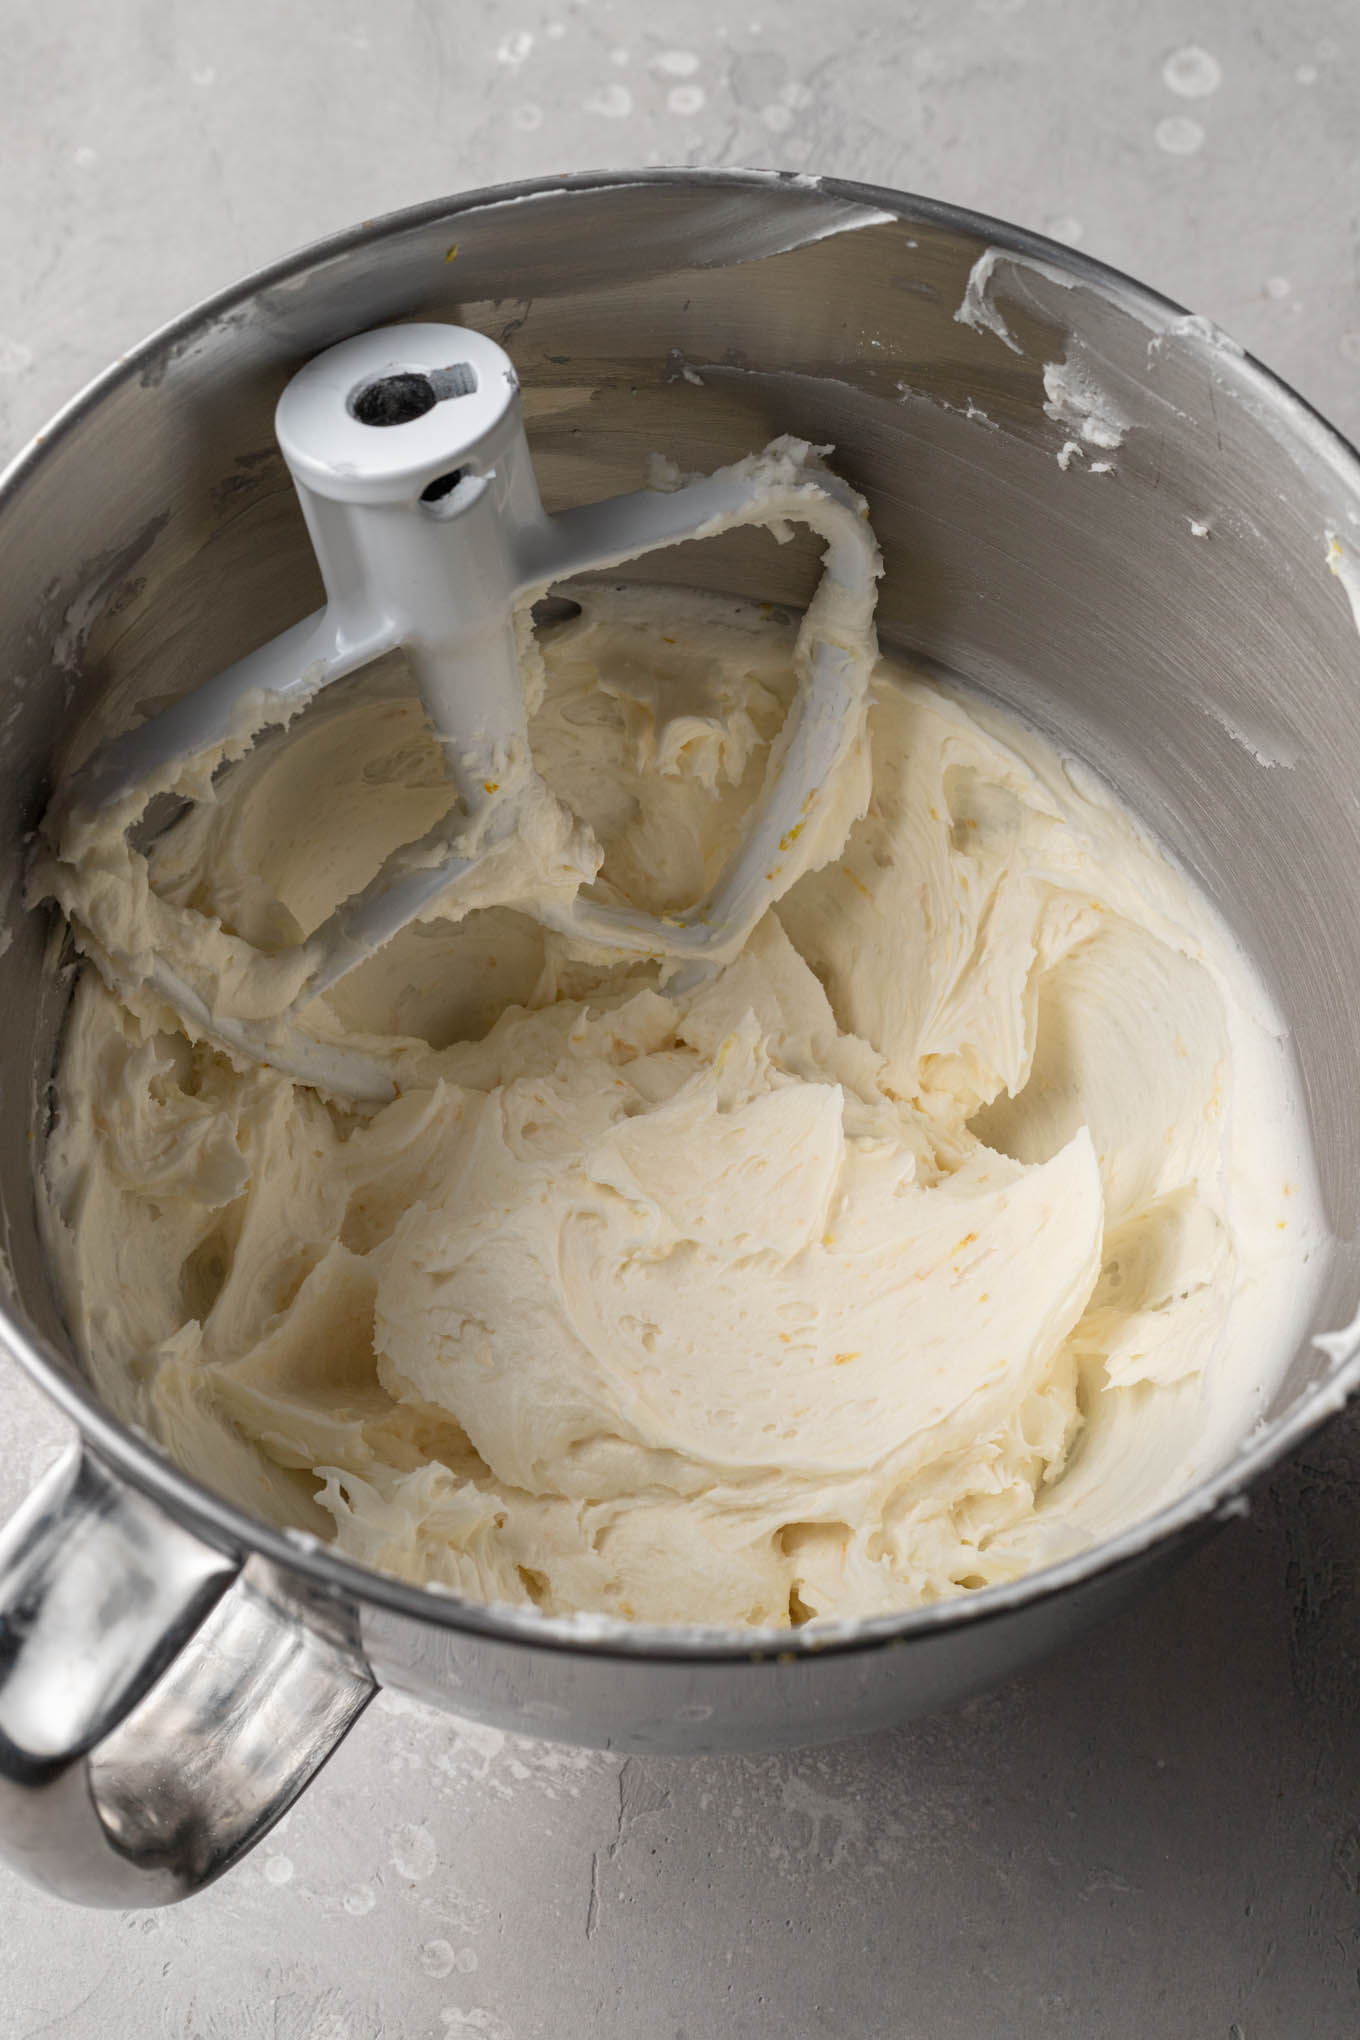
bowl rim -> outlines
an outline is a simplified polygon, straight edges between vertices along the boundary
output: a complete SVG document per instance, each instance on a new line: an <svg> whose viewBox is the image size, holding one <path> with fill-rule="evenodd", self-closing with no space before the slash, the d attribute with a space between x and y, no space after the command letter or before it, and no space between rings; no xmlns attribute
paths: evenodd
<svg viewBox="0 0 1360 2040"><path fill-rule="evenodd" d="M558 1617L411 1584L346 1558L312 1535L270 1526L182 1470L150 1440L114 1417L51 1342L26 1328L0 1300L0 1341L108 1465L208 1543L243 1557L254 1553L306 1579L325 1595L494 1642L595 1658L693 1665L799 1661L896 1647L1001 1618L1136 1564L1155 1548L1248 1512L1247 1491L1360 1391L1360 1319L1332 1336L1334 1366L1275 1421L1261 1424L1228 1464L1116 1535L1008 1582L898 1613L785 1630L635 1623L601 1616ZM553 195L643 186L794 194L876 209L905 223L939 226L1092 287L1156 331L1187 317L1184 307L1113 267L1031 230L944 201L832 176L738 168L651 167L633 171L587 171L486 186L405 207L305 244L193 305L126 352L69 399L0 472L0 507L8 506L55 450L108 396L271 287L287 283L318 263L481 208ZM1249 388L1279 426L1282 451L1292 442L1323 463L1360 506L1360 454L1322 414L1256 358L1202 325L1221 350L1221 371Z"/></svg>

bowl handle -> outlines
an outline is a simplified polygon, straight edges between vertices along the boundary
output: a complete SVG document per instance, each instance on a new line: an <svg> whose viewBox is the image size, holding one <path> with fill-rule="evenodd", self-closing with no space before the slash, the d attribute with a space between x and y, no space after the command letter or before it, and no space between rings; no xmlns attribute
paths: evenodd
<svg viewBox="0 0 1360 2040"><path fill-rule="evenodd" d="M107 1908L168 1904L206 1887L267 1833L338 1745L377 1689L358 1642L353 1608L255 1554L243 1564L202 1542L78 1443L67 1451L0 1534L0 1857L31 1881L67 1900Z"/></svg>

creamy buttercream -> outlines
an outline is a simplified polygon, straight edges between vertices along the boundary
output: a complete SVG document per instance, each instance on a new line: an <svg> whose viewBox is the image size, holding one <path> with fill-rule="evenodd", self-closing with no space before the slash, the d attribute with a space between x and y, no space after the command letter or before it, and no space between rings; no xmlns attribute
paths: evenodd
<svg viewBox="0 0 1360 2040"><path fill-rule="evenodd" d="M696 989L670 993L656 965L592 960L525 914L497 906L411 927L328 995L325 1027L390 1067L401 1094L383 1108L345 1109L263 1067L239 1067L147 1001L129 1006L87 968L74 995L45 1170L50 1236L71 1325L102 1393L194 1473L268 1518L325 1536L365 1563L472 1597L654 1621L776 1625L897 1610L1008 1578L1153 1509L1222 1457L1250 1426L1280 1362L1320 1236L1287 1050L1261 987L1209 907L1101 783L995 707L881 661L869 716L873 788L856 772L836 853L767 913L740 958ZM700 896L732 850L792 689L795 618L723 597L633 588L577 589L580 614L543 632L546 688L530 729L538 771L602 851L601 883L654 913ZM284 737L263 740L151 853L155 887L263 948L294 940L449 806L442 763L396 663L328 695Z"/></svg>

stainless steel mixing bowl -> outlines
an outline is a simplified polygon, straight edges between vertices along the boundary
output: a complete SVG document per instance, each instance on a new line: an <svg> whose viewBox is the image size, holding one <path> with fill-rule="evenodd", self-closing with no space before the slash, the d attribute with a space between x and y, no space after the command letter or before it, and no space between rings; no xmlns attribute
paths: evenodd
<svg viewBox="0 0 1360 2040"><path fill-rule="evenodd" d="M66 984L51 967L51 924L21 907L24 852L67 735L97 700L114 712L179 691L319 605L310 549L271 434L275 397L303 359L349 333L395 319L447 319L484 328L510 349L524 384L534 457L550 508L635 486L651 449L709 468L787 431L835 444L837 468L868 495L888 564L880 617L884 640L990 687L1115 780L1219 903L1270 979L1295 1035L1335 1246L1314 1329L1349 1325L1360 1299L1360 795L1360 645L1343 584L1328 571L1328 532L1360 542L1360 462L1289 390L1200 322L1101 266L1007 226L888 191L765 174L660 173L560 180L431 204L307 249L191 313L124 359L67 408L14 464L0 490L4 962L0 969L0 1175L7 1347L79 1427L80 1439L0 1540L0 1849L33 1880L88 1904L158 1904L202 1887L268 1830L359 1715L379 1681L506 1728L633 1751L746 1748L829 1739L873 1729L997 1679L1112 1609L1243 1503L1249 1484L1337 1407L1360 1373L1355 1340L1300 1346L1264 1424L1195 1492L1110 1543L1014 1584L839 1634L589 1633L404 1587L255 1521L191 1480L102 1409L74 1363L37 1236L33 1176ZM648 559L643 570L789 600L809 587L809 553L746 542Z"/></svg>

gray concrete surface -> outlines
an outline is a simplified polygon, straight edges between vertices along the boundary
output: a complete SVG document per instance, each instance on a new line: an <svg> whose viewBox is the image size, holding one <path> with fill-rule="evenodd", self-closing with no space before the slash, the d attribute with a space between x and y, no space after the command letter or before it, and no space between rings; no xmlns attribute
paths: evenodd
<svg viewBox="0 0 1360 2040"><path fill-rule="evenodd" d="M874 1742L778 1758L639 1762L512 1741L384 1698L259 1857L199 1902L166 1915L83 1915L0 1876L0 2033L7 2040L424 2040L576 2040L783 2040L1104 2040L1352 2040L1360 2032L1359 1423L1319 1439L1260 1496L1253 1514L1119 1623L1003 1691ZM662 162L751 163L831 171L917 189L1046 228L1208 312L1352 433L1360 429L1360 4L1342 0L745 0L742 8L600 0L85 0L2 0L0 21L0 448L8 451L105 360L186 303L304 239L442 191L541 171ZM0 1508L8 1509L55 1452L63 1427L25 1381L0 1358Z"/></svg>

